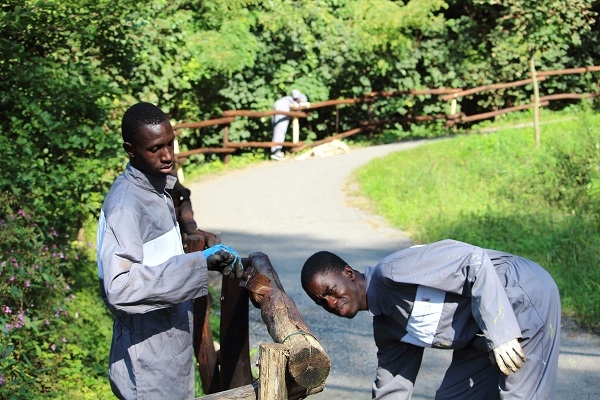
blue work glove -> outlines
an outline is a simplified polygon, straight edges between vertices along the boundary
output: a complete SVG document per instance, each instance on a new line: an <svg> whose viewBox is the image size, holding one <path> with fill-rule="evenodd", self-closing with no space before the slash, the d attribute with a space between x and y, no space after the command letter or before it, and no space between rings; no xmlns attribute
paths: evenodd
<svg viewBox="0 0 600 400"><path fill-rule="evenodd" d="M234 277L241 278L244 271L241 258L237 252L232 248L222 244L218 244L202 251L202 252L206 259L207 263L207 269L209 270L221 272L224 276L228 276L233 279Z"/></svg>

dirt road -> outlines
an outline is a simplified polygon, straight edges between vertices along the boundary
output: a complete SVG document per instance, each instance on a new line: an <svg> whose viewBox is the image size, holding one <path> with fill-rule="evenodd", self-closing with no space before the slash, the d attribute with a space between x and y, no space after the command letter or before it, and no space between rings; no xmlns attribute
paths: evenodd
<svg viewBox="0 0 600 400"><path fill-rule="evenodd" d="M352 320L344 320L328 314L312 303L300 286L300 270L307 257L319 250L329 250L337 253L359 270L368 265L373 265L390 253L411 245L410 239L378 217L367 213L354 206L356 201L347 194L348 177L351 171L374 158L419 145L420 141L355 149L345 154L301 161L289 160L282 162L271 161L242 170L184 183L191 190L195 218L200 228L220 234L224 243L233 247L243 256L255 251L261 251L268 254L279 275L287 293L293 298L300 312L332 359L332 369L324 391L308 398L343 400L370 399L370 389L376 366L376 350L372 337L371 318L365 311ZM558 400L588 400L600 398L600 338L580 331L566 320L561 335L561 345ZM427 349L413 396L414 400L432 399L451 356L449 351ZM251 325L251 346L256 347L260 342L271 341L258 312L252 308L250 313Z"/></svg>

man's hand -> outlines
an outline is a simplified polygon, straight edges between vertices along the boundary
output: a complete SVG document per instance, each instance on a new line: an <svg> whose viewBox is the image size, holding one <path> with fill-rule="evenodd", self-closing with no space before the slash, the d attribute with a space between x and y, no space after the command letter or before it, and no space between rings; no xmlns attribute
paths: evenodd
<svg viewBox="0 0 600 400"><path fill-rule="evenodd" d="M222 244L218 244L202 251L202 252L206 259L207 263L207 270L220 271L223 275L228 276L232 279L235 277L241 278L244 270L240 255L233 249Z"/></svg>
<svg viewBox="0 0 600 400"><path fill-rule="evenodd" d="M508 376L510 372L516 373L522 366L522 362L526 362L526 357L520 344L517 339L513 339L493 349L494 358L499 368L504 375Z"/></svg>

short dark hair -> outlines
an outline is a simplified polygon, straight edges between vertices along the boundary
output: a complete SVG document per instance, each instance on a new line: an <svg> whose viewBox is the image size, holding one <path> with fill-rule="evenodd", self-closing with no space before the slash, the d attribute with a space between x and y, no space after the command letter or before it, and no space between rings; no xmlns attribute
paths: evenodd
<svg viewBox="0 0 600 400"><path fill-rule="evenodd" d="M158 107L150 103L145 102L141 102L132 106L124 113L121 124L121 130L124 143L125 142L134 143L141 127L145 125L159 125L164 122L168 122L169 120L166 114Z"/></svg>
<svg viewBox="0 0 600 400"><path fill-rule="evenodd" d="M304 264L301 271L301 283L305 292L308 285L316 274L335 273L341 273L348 264L340 257L333 253L326 251L321 251L314 254L307 259Z"/></svg>

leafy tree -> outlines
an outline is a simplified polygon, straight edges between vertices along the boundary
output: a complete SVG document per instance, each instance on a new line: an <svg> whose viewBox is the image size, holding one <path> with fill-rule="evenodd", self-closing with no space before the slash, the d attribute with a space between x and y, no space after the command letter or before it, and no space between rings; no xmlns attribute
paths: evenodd
<svg viewBox="0 0 600 400"><path fill-rule="evenodd" d="M81 4L19 0L2 5L0 16L0 122L3 133L1 137L0 156L5 160L10 160L0 181L2 192L12 193L18 204L29 204L35 211L41 225L65 232L76 230L89 212L98 208L103 190L119 160L116 156L117 141L111 126L107 122L117 93L112 86L108 76L99 72L100 64L93 49L83 45L91 41L93 33L80 28L93 25L94 17L81 8Z"/></svg>
<svg viewBox="0 0 600 400"><path fill-rule="evenodd" d="M0 156L6 163L0 182L0 219L12 224L3 234L16 239L3 249L0 262L11 267L10 250L22 257L23 275L12 281L3 268L0 283L7 293L0 303L11 309L0 314L5 325L19 323L19 304L7 303L39 292L21 290L35 261L45 256L36 249L54 245L67 247L85 221L96 217L105 194L126 161L120 143L120 119L127 106L142 100L157 104L177 123L218 118L224 110L243 109L269 110L276 99L296 87L306 93L311 101L356 97L368 92L444 87L464 88L525 78L533 55L539 68L549 69L592 65L598 58L599 27L595 20L600 4L589 0L550 0L533 5L524 0L310 0L304 1L282 0L147 0L13 0L0 4ZM310 140L353 128L367 117L365 104L340 107L336 116L331 109L318 109L303 124ZM434 96L402 96L378 100L371 108L375 120L445 112L445 105ZM85 303L92 316L101 316L103 308L92 309L93 262L88 272L77 263L49 262L57 282L70 281L77 292L76 302ZM462 109L469 114L529 101L526 90L506 90L477 94L461 101ZM36 351L34 344L60 334L55 330L39 330L39 322L21 330L10 330L13 344L21 334L19 355L19 372ZM546 93L597 90L598 78L589 74L549 78L543 83ZM231 125L231 140L271 140L269 119L239 119ZM181 131L180 142L183 149L219 145L223 142L219 129ZM73 366L97 362L101 357L91 361L85 350L96 338L91 336L76 343L71 337L53 368L70 359ZM35 218L36 227L21 225L14 210L22 210L30 218ZM396 138L420 134L407 123L397 128ZM49 300L43 311L62 306L63 293ZM43 389L49 391L58 369L52 369ZM10 346L6 329L1 340L5 356ZM80 381L70 380L64 390L71 390ZM42 350L45 358L56 361L55 354ZM81 326L83 318L69 323L71 327ZM440 132L427 130L426 135L436 135Z"/></svg>
<svg viewBox="0 0 600 400"><path fill-rule="evenodd" d="M418 57L423 60L419 62L419 73L430 87L456 87L469 88L493 83L508 82L524 79L530 76L530 59L535 56L538 69L548 70L593 65L597 57L597 46L591 45L597 38L597 27L595 21L598 5L586 0L568 1L556 0L531 3L525 0L478 0L472 1L454 0L448 2L448 8L444 13L446 21L444 30L423 39ZM460 100L463 110L471 114L523 103L530 101L530 94L520 88L481 93ZM590 87L589 77L571 75L549 79L543 83L545 93L564 92ZM554 103L556 107L562 107L566 103Z"/></svg>

